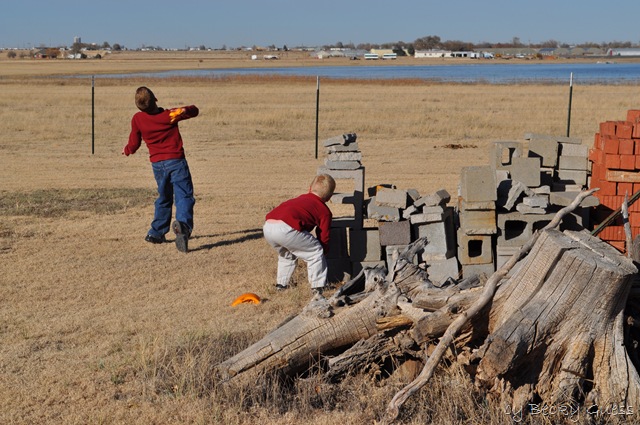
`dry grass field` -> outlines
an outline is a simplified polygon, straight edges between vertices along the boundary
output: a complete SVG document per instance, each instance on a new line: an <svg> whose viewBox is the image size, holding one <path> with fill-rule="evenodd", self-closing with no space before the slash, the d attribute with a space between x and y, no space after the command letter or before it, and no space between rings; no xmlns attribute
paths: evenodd
<svg viewBox="0 0 640 425"><path fill-rule="evenodd" d="M193 60L158 61L128 58L81 63L20 61L0 61L0 141L0 424L366 424L378 420L390 399L404 384L398 379L379 381L370 376L355 376L333 386L311 377L289 388L270 383L231 392L213 380L212 366L255 341L305 305L311 296L304 266L295 274L296 286L286 293L274 292L276 257L260 234L264 216L277 203L305 191L323 158L314 158L316 79L263 77L206 79L95 79L95 151L92 155L91 79L52 78L48 75L163 69L193 66ZM319 140L348 132L357 132L368 186L386 182L427 193L443 188L455 195L461 166L486 164L491 141L522 140L525 132L566 135L568 87L557 85L438 84L419 81L326 81L321 84ZM196 191L195 230L188 255L177 251L173 243L152 246L143 240L152 217L155 186L145 147L129 158L121 155L135 108L132 95L139 84L152 87L162 107L197 104L201 115L180 125ZM404 410L400 420L406 424L513 423L511 416L476 395L464 371L453 368L443 370ZM601 121L625 119L627 110L639 108L640 85L594 85L574 87L571 134L590 146ZM260 305L229 306L233 298L249 290L267 300ZM533 417L531 423L552 423L549 418ZM216 59L204 59L199 66L211 66Z"/></svg>

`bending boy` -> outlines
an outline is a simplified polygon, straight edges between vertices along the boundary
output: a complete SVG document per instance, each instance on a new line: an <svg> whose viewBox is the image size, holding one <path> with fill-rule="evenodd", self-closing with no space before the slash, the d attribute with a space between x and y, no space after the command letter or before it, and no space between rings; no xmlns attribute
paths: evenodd
<svg viewBox="0 0 640 425"><path fill-rule="evenodd" d="M195 202L192 179L183 148L183 143L177 122L198 116L199 110L194 105L166 110L157 106L157 99L148 87L138 87L135 96L135 103L140 111L133 115L128 143L123 149L122 154L127 156L136 152L144 139L147 146L155 179L157 183L158 197L155 202L154 218L145 240L150 243L159 244L165 242L165 235L170 229L173 202L175 197L176 217L172 227L176 237L175 241L177 249L182 252L188 252L188 240L193 230L193 210Z"/></svg>
<svg viewBox="0 0 640 425"><path fill-rule="evenodd" d="M266 215L266 221L263 228L265 239L278 252L278 265L276 290L282 290L287 288L296 266L296 258L301 258L307 263L308 277L312 290L316 294L321 294L327 280L327 264L325 256L328 252L332 213L326 204L333 194L336 184L334 179L330 175L322 174L315 177L310 186L309 192L284 202L275 208ZM310 233L315 227L317 238Z"/></svg>

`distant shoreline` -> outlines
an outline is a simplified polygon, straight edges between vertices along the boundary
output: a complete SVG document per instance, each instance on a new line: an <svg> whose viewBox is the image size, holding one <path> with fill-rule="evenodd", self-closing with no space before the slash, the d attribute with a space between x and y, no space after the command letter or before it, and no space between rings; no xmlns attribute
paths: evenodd
<svg viewBox="0 0 640 425"><path fill-rule="evenodd" d="M268 52L230 51L150 51L146 52L130 51L109 53L102 59L24 59L18 58L10 59L4 54L0 55L0 78L12 78L65 75L73 74L82 75L92 75L122 73L153 72L196 69L262 68L277 67L360 66L399 66L456 65L467 64L488 65L510 63L508 64L593 63L608 61L618 63L640 63L640 57L606 57L539 59L489 59L443 58L434 59L407 57L401 57L391 60L353 60L349 58L334 58L318 59L310 57L309 52L276 52L278 59L262 59ZM252 55L256 55L257 59L251 59Z"/></svg>

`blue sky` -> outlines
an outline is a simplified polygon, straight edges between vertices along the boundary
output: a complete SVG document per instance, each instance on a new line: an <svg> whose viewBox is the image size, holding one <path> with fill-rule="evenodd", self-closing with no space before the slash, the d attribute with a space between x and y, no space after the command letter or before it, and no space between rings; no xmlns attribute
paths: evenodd
<svg viewBox="0 0 640 425"><path fill-rule="evenodd" d="M0 15L0 47L27 47L71 45L76 35L87 43L117 43L132 49L147 46L178 48L205 46L214 48L248 46L312 46L338 43L381 43L398 41L411 42L427 35L437 35L443 40L458 40L470 42L509 42L516 36L523 43L538 43L552 39L564 43L627 41L640 44L640 0L611 0L607 2L592 0L408 0L327 0L310 2L305 0L226 0L222 1L190 0L181 1L113 0L109 1L81 0L3 0L6 4Z"/></svg>

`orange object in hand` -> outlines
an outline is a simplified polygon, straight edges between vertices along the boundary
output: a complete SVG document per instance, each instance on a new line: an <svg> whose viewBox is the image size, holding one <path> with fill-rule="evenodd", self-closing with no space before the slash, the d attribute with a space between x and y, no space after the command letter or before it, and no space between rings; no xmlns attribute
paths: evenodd
<svg viewBox="0 0 640 425"><path fill-rule="evenodd" d="M184 114L185 109L183 108L174 108L176 109L172 109L169 114L171 119L170 122L173 123L179 115L180 116L183 112Z"/></svg>

